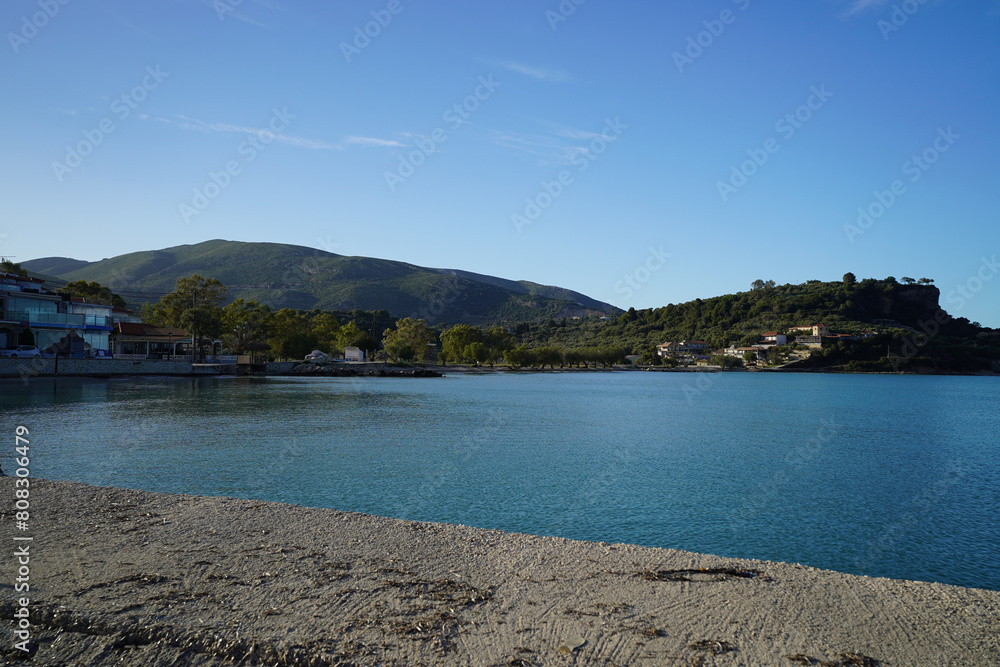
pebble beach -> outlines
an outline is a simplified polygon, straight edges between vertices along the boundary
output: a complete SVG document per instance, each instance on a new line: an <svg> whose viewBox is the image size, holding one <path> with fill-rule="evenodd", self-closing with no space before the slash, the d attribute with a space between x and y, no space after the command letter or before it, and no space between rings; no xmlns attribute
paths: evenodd
<svg viewBox="0 0 1000 667"><path fill-rule="evenodd" d="M30 544L29 654L15 647L15 613L24 592L14 592L16 566L4 566L7 581L0 580L0 606L6 627L0 659L39 665L904 665L1000 665L1000 592L930 583L861 577L786 563L732 559L666 549L576 541L231 498L176 495L31 479L31 542L14 542L14 478L0 479L0 504L8 555L16 545Z"/></svg>

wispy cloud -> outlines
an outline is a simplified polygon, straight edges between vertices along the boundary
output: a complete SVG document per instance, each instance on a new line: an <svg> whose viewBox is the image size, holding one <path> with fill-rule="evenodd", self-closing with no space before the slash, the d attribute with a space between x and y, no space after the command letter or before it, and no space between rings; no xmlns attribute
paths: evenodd
<svg viewBox="0 0 1000 667"><path fill-rule="evenodd" d="M845 11L844 15L848 17L864 12L870 9L877 9L888 3L889 0L854 0L849 8Z"/></svg>
<svg viewBox="0 0 1000 667"><path fill-rule="evenodd" d="M844 11L843 15L846 19L869 11L874 12L894 3L898 0L851 0L850 6ZM919 4L929 6L941 4L947 0L921 0ZM1000 1L996 4L1000 7Z"/></svg>
<svg viewBox="0 0 1000 667"><path fill-rule="evenodd" d="M353 136L346 136L343 141L344 144L351 144L367 146L394 147L403 147L406 145L397 141L371 137Z"/></svg>
<svg viewBox="0 0 1000 667"><path fill-rule="evenodd" d="M488 64L499 67L542 81L557 83L571 82L573 79L572 75L564 70L552 68L533 66L511 61L501 60L486 60Z"/></svg>
<svg viewBox="0 0 1000 667"><path fill-rule="evenodd" d="M491 131L492 141L496 145L519 154L537 158L539 165L560 165L569 164L576 157L588 151L585 146L565 141L568 137L564 135L558 136L532 133Z"/></svg>
<svg viewBox="0 0 1000 667"><path fill-rule="evenodd" d="M223 20L232 18L256 26L267 29L268 26L248 16L236 7L242 3L233 1L221 0L201 0L203 4L209 8ZM259 0L254 4L267 8L272 8L275 6L261 0Z"/></svg>
<svg viewBox="0 0 1000 667"><path fill-rule="evenodd" d="M150 41L157 42L161 41L158 37L147 31L141 27L129 21L118 13L107 7L105 3L101 3L99 7L102 12L109 16L114 20L130 29Z"/></svg>
<svg viewBox="0 0 1000 667"><path fill-rule="evenodd" d="M264 133L273 136L273 140L291 146L313 150L345 150L349 145L384 147L400 147L404 145L393 140L353 135L348 136L338 143L332 143L322 140L312 139L281 133L276 133L266 128L256 128L226 123L209 123L182 115L177 115L179 121L160 117L155 118L155 120L171 124L185 130L224 133L237 133L257 135ZM138 117L148 119L148 116L141 115Z"/></svg>

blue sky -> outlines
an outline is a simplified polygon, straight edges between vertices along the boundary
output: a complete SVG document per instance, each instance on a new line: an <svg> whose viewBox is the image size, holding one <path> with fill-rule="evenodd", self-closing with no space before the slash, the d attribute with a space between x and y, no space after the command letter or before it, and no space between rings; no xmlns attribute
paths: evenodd
<svg viewBox="0 0 1000 667"><path fill-rule="evenodd" d="M652 307L747 289L757 277L784 283L857 277L933 277L950 314L1000 327L997 157L1000 153L1000 5L994 0L940 1L817 0L777 3L743 0L696 3L578 1L432 2L413 0L311 3L276 0L181 0L152 3L70 0L10 1L0 7L4 143L0 165L0 254L19 260L62 255L88 260L216 238L287 243L565 286L624 307Z"/></svg>

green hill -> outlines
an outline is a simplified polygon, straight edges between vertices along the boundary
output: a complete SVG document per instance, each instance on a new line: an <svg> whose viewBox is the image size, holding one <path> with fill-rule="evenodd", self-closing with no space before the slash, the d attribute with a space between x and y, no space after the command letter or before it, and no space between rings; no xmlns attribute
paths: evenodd
<svg viewBox="0 0 1000 667"><path fill-rule="evenodd" d="M349 309L386 310L398 317L422 317L430 322L483 324L539 321L551 318L579 315L613 315L622 311L569 290L507 280L465 272L426 268L390 260L344 256L295 245L214 240L196 244L132 253L90 263L64 258L42 258L21 263L27 270L46 273L68 281L83 280L109 285L131 303L157 300L162 293L171 292L178 277L196 274L217 279L228 287L228 299L252 299L276 308L339 310Z"/></svg>
<svg viewBox="0 0 1000 667"><path fill-rule="evenodd" d="M903 284L892 278L855 281L849 273L843 281L763 286L749 291L642 310L631 309L607 323L579 322L554 327L550 325L522 326L520 340L530 346L555 345L566 349L595 346L620 347L631 353L648 355L656 344L674 340L704 340L711 351L734 344L751 345L765 331L786 331L792 327L824 323L835 333L855 334L872 330L878 334L862 340L846 340L828 343L800 366L808 368L833 368L849 370L936 372L971 372L1000 369L1000 331L990 330L964 318L952 318L939 305L940 290L930 284Z"/></svg>

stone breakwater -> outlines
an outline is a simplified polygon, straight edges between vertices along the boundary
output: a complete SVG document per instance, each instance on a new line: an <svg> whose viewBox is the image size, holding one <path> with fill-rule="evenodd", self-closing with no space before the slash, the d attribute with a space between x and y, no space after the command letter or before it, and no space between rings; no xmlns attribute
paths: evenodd
<svg viewBox="0 0 1000 667"><path fill-rule="evenodd" d="M21 359L0 358L0 378L19 378L24 379L59 376L100 377L143 375L203 376L239 374L240 370L236 364L192 364L188 361L96 359L83 359L61 358L57 364L54 358ZM441 377L440 373L427 369L394 366L382 363L336 364L317 364L298 362L273 362L266 365L266 376L362 377Z"/></svg>
<svg viewBox="0 0 1000 667"><path fill-rule="evenodd" d="M272 372L270 367L267 375L319 377L442 377L441 373L425 368L417 368L401 367L375 363L367 364L344 364L338 363L326 364L300 363L280 372Z"/></svg>
<svg viewBox="0 0 1000 667"><path fill-rule="evenodd" d="M55 358L16 359L8 358L0 358L0 378L23 378L59 376L113 376L136 375L218 375L219 369L207 366L194 366L188 361L92 359L59 358L57 367Z"/></svg>

